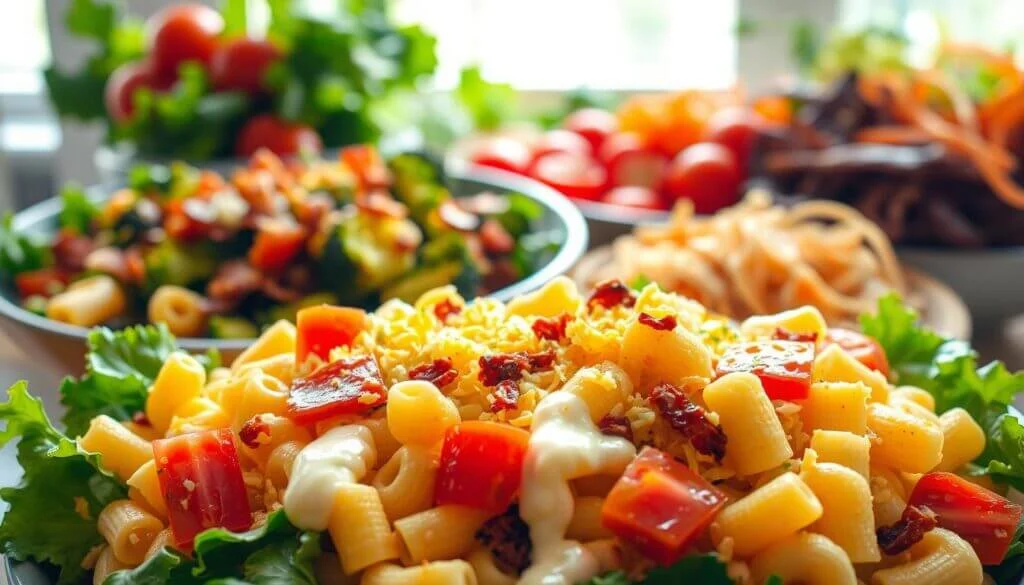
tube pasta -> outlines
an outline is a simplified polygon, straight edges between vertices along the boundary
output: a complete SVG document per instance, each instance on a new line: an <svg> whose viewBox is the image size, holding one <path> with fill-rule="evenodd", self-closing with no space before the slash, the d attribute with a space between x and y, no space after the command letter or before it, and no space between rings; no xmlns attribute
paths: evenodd
<svg viewBox="0 0 1024 585"><path fill-rule="evenodd" d="M772 404L765 393L758 378L750 373L730 373L709 384L704 390L703 397L709 408L718 415L720 424L729 440L729 445L726 451L726 462L736 469L738 473L746 475L761 472L779 466L794 454Z"/></svg>
<svg viewBox="0 0 1024 585"><path fill-rule="evenodd" d="M97 275L73 283L67 290L51 297L46 306L46 316L53 320L85 327L99 325L124 313L126 306L126 296L119 284L112 277L105 275Z"/></svg>
<svg viewBox="0 0 1024 585"><path fill-rule="evenodd" d="M131 566L139 565L145 558L147 551L159 532L164 528L160 520L130 500L117 500L104 507L97 519L97 531L104 537L118 561Z"/></svg>
<svg viewBox="0 0 1024 585"><path fill-rule="evenodd" d="M866 434L867 427L867 403L871 394L870 389L862 383L838 382L816 382L811 385L807 398L799 402L801 406L800 415L805 429L812 430L818 429L849 432L858 435Z"/></svg>
<svg viewBox="0 0 1024 585"><path fill-rule="evenodd" d="M466 561L458 560L438 561L404 568L397 565L385 563L374 566L364 572L360 585L477 585L477 580L472 568Z"/></svg>
<svg viewBox="0 0 1024 585"><path fill-rule="evenodd" d="M870 476L870 441L865 437L843 431L814 430L809 446L817 453L818 461L838 464L849 468L858 473L867 480Z"/></svg>
<svg viewBox="0 0 1024 585"><path fill-rule="evenodd" d="M177 409L189 401L199 396L206 382L206 372L200 363L194 358L183 352L173 352L164 363L157 375L146 399L146 415L152 426L160 432L166 432Z"/></svg>
<svg viewBox="0 0 1024 585"><path fill-rule="evenodd" d="M943 445L943 433L938 425L883 404L873 403L868 405L868 427L874 435L870 457L873 463L909 472L925 473L933 469L941 461Z"/></svg>
<svg viewBox="0 0 1024 585"><path fill-rule="evenodd" d="M648 392L655 384L663 382L676 383L686 378L696 376L710 379L713 375L711 353L701 340L694 334L679 327L669 330L656 330L633 319L628 324L622 338L620 362L634 384Z"/></svg>
<svg viewBox="0 0 1024 585"><path fill-rule="evenodd" d="M200 337L207 331L207 311L203 309L204 299L201 295L183 287L171 285L163 285L156 289L148 301L147 310L148 319L152 323L164 323L172 334L181 337Z"/></svg>
<svg viewBox="0 0 1024 585"><path fill-rule="evenodd" d="M102 585L111 574L120 570L131 568L130 564L124 563L117 559L113 552L112 547L108 545L103 547L97 558L93 571L93 576L92 581L93 585Z"/></svg>
<svg viewBox="0 0 1024 585"><path fill-rule="evenodd" d="M942 451L942 459L936 467L936 471L954 471L977 458L984 451L986 440L984 431L978 423L962 408L955 408L945 412L939 417L938 422L943 434Z"/></svg>
<svg viewBox="0 0 1024 585"><path fill-rule="evenodd" d="M889 389L888 382L881 373L870 369L837 345L829 345L816 356L813 369L813 381L864 383L871 391L870 401L885 403L888 399Z"/></svg>
<svg viewBox="0 0 1024 585"><path fill-rule="evenodd" d="M153 452L150 443L135 435L115 420L105 415L100 415L92 420L87 431L78 441L81 448L86 451L100 454L102 467L111 471L123 481L127 481L142 466L153 458Z"/></svg>
<svg viewBox="0 0 1024 585"><path fill-rule="evenodd" d="M448 428L461 421L457 407L436 388L432 383L418 380L410 380L395 384L389 390L386 408L389 432L403 445L429 447L441 442Z"/></svg>
<svg viewBox="0 0 1024 585"><path fill-rule="evenodd" d="M712 539L718 544L727 538L731 539L733 552L739 556L748 556L810 525L823 515L823 506L809 486L794 473L788 471L723 509L711 526Z"/></svg>
<svg viewBox="0 0 1024 585"><path fill-rule="evenodd" d="M845 551L850 561L855 563L876 562L881 559L876 537L871 494L867 479L850 468L835 464L816 461L818 456L812 448L804 454L800 477L811 489L820 502L823 510L821 517L810 527L810 531L824 535Z"/></svg>
<svg viewBox="0 0 1024 585"><path fill-rule="evenodd" d="M378 494L374 488L361 484L352 483L338 486L328 527L328 531L340 558L344 572L350 575L378 563L399 558L399 547L386 516Z"/></svg>
<svg viewBox="0 0 1024 585"><path fill-rule="evenodd" d="M437 464L435 454L422 447L403 446L375 474L372 484L378 491L388 518L394 521L428 509L433 504L435 480Z"/></svg>
<svg viewBox="0 0 1024 585"><path fill-rule="evenodd" d="M981 585L983 576L981 564L970 545L954 533L937 527L924 535L923 539L910 549L910 562L894 567L878 570L872 576L871 581L872 585L914 585L925 583L932 585Z"/></svg>
<svg viewBox="0 0 1024 585"><path fill-rule="evenodd" d="M150 459L137 470L127 481L129 488L129 495L131 499L140 505L147 507L162 519L167 519L167 507L161 491L154 459Z"/></svg>
<svg viewBox="0 0 1024 585"><path fill-rule="evenodd" d="M238 355L231 365L232 370L237 372L243 365L283 354L291 354L295 351L296 337L296 327L288 321L281 320L266 329L255 342Z"/></svg>
<svg viewBox="0 0 1024 585"><path fill-rule="evenodd" d="M475 533L490 515L488 512L463 506L451 505L442 505L395 521L394 526L405 554L403 560L407 560L410 565L430 561L456 559L468 553L476 544Z"/></svg>
<svg viewBox="0 0 1024 585"><path fill-rule="evenodd" d="M593 367L582 371L580 375L575 376L561 390L577 395L586 403L592 421L597 422L607 415L615 408L625 403L633 393L633 385L630 378L623 369L611 362L603 362Z"/></svg>
<svg viewBox="0 0 1024 585"><path fill-rule="evenodd" d="M857 585L858 581L850 560L842 549L826 537L818 534L800 533L791 536L769 547L755 556L750 563L755 583L763 583L773 575L780 577L783 583L799 583L807 585Z"/></svg>

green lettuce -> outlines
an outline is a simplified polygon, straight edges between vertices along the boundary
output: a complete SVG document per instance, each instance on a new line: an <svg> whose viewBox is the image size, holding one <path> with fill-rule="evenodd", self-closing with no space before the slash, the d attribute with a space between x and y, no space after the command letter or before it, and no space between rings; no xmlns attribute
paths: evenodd
<svg viewBox="0 0 1024 585"><path fill-rule="evenodd" d="M53 259L49 247L39 239L16 231L13 226L13 213L7 211L0 220L0 276L9 277L24 272L43 268L51 264Z"/></svg>
<svg viewBox="0 0 1024 585"><path fill-rule="evenodd" d="M86 573L80 564L91 549L104 541L96 529L96 516L109 502L126 497L126 486L100 468L98 455L86 453L72 440L54 428L46 415L42 402L28 393L27 384L21 381L8 388L8 401L0 404L0 418L6 425L0 433L0 448L14 438L19 438L17 459L25 472L18 486L0 489L0 498L10 506L0 522L0 551L17 560L31 560L56 566L60 570L59 584L67 584L80 582Z"/></svg>
<svg viewBox="0 0 1024 585"><path fill-rule="evenodd" d="M99 212L98 206L88 198L81 186L72 183L65 186L61 192L62 207L58 219L60 227L78 234L87 234L92 222Z"/></svg>

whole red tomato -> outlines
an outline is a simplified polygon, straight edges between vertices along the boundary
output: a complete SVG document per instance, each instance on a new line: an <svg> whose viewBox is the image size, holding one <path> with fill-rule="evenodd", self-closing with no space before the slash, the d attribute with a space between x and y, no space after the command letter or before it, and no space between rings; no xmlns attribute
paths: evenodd
<svg viewBox="0 0 1024 585"><path fill-rule="evenodd" d="M304 152L319 152L322 147L321 139L314 129L306 125L287 122L267 113L250 119L243 127L236 142L236 152L239 156L248 157L261 148L266 148L280 156L291 156Z"/></svg>
<svg viewBox="0 0 1024 585"><path fill-rule="evenodd" d="M655 210L663 210L667 208L660 196L652 188L641 186L619 186L612 189L605 194L603 200L606 203L628 207Z"/></svg>
<svg viewBox="0 0 1024 585"><path fill-rule="evenodd" d="M576 133L562 129L554 129L546 132L537 142L534 146L533 153L533 162L547 154L554 152L563 152L578 153L584 155L589 155L591 151L591 146L587 139Z"/></svg>
<svg viewBox="0 0 1024 585"><path fill-rule="evenodd" d="M531 162L531 154L529 148L519 140L505 136L494 136L483 139L473 147L469 158L475 164L494 168L519 174L525 174Z"/></svg>
<svg viewBox="0 0 1024 585"><path fill-rule="evenodd" d="M706 136L707 140L723 145L732 152L744 175L747 171L749 159L755 140L760 130L764 125L763 119L750 109L742 107L724 109L714 114L709 121Z"/></svg>
<svg viewBox="0 0 1024 585"><path fill-rule="evenodd" d="M214 52L210 64L210 75L215 88L222 91L238 90L254 94L262 91L264 77L269 66L280 59L283 54L280 48L270 41L245 38L235 38L227 41L219 45Z"/></svg>
<svg viewBox="0 0 1024 585"><path fill-rule="evenodd" d="M562 125L564 129L574 132L584 138L590 143L592 152L596 155L607 137L618 130L619 124L615 115L611 112L596 108L584 108L574 112L567 116Z"/></svg>
<svg viewBox="0 0 1024 585"><path fill-rule="evenodd" d="M547 184L569 197L576 199L595 200L599 199L605 188L607 181L606 170L588 156L579 153L555 152L539 158L531 168L531 176L536 179Z"/></svg>
<svg viewBox="0 0 1024 585"><path fill-rule="evenodd" d="M107 80L104 93L105 103L108 113L115 122L123 122L129 119L134 111L134 105L133 96L136 90L143 87L151 87L153 80L151 68L148 62L138 61L124 64L117 68Z"/></svg>
<svg viewBox="0 0 1024 585"><path fill-rule="evenodd" d="M705 142L692 145L681 151L671 163L665 183L665 191L672 200L692 199L696 212L709 214L738 201L741 181L741 174L735 159L730 150L720 144Z"/></svg>
<svg viewBox="0 0 1024 585"><path fill-rule="evenodd" d="M210 63L224 25L221 15L215 9L199 4L170 5L150 17L146 23L147 45L150 51L155 73L162 78L175 78L180 64L187 61L197 61L206 66Z"/></svg>

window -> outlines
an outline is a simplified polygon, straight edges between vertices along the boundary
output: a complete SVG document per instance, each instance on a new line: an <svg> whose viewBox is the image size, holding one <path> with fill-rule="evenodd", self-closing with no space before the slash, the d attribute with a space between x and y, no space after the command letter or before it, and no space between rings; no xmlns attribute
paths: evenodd
<svg viewBox="0 0 1024 585"><path fill-rule="evenodd" d="M395 14L404 21L421 23L438 37L439 69L436 83L440 89L455 86L461 67L478 63L487 79L508 83L525 90L564 90L582 87L615 90L630 89L653 90L687 87L722 88L735 84L737 67L737 44L734 32L738 9L736 0L488 0L397 0Z"/></svg>

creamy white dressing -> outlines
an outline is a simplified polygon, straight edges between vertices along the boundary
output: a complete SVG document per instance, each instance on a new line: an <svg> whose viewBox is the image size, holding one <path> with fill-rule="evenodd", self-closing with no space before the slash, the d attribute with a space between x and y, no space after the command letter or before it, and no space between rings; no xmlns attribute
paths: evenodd
<svg viewBox="0 0 1024 585"><path fill-rule="evenodd" d="M285 512L290 522L300 529L322 531L327 528L337 491L341 485L359 482L376 463L376 452L372 435L367 427L360 425L347 425L330 430L303 448L295 459L288 485L285 491L283 500Z"/></svg>
<svg viewBox="0 0 1024 585"><path fill-rule="evenodd" d="M520 515L529 526L533 549L533 564L520 576L519 585L570 585L590 579L601 570L600 560L578 542L565 539L564 535L573 515L574 501L569 480L596 474L620 474L637 454L633 444L621 438L604 435L592 421L586 403L571 392L554 392L543 399L534 410L531 435L524 464L520 502Z"/></svg>

